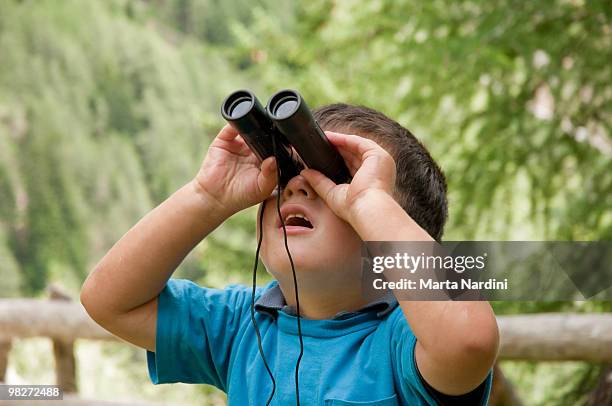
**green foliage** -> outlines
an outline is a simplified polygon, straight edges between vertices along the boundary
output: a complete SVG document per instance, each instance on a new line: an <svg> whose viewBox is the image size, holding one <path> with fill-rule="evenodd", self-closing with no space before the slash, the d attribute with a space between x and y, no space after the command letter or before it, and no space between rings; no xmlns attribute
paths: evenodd
<svg viewBox="0 0 612 406"><path fill-rule="evenodd" d="M309 2L258 0L110 0L106 1L50 0L0 1L0 297L35 295L55 279L76 291L93 264L131 225L193 176L204 156L209 140L223 124L217 109L227 92L244 86L253 89L263 99L281 87L299 88L311 106L338 101L368 105L385 113L413 131L424 142L448 175L451 213L445 239L538 239L583 240L612 238L612 162L611 113L612 9L608 1L560 0L543 2L374 0L366 2L315 0ZM228 220L191 254L175 275L216 287L235 282L249 283L255 249L255 207ZM582 364L569 367L507 362L504 369L519 385L519 392L534 405L581 403L599 371L597 366ZM548 311L612 311L611 303L493 303L498 313L524 313ZM269 280L260 264L260 283ZM568 385L562 393L555 389L561 383Z"/></svg>
<svg viewBox="0 0 612 406"><path fill-rule="evenodd" d="M515 382L521 382L516 389L518 396L528 405L553 406L566 405L570 406L585 405L588 398L588 392L596 385L599 375L603 369L601 365L593 365L583 362L565 362L561 363L549 362L525 362L505 361L500 363L506 376Z"/></svg>
<svg viewBox="0 0 612 406"><path fill-rule="evenodd" d="M285 16L292 2L280 2L269 0L234 0L230 1L212 0L153 0L145 2L141 0L127 0L125 5L130 15L135 18L153 18L168 26L172 27L176 32L205 42L209 44L226 46L231 45L234 41L230 27L235 23L239 23L249 26L252 21L252 10L256 8L262 8L276 17L276 24L283 20L279 16Z"/></svg>
<svg viewBox="0 0 612 406"><path fill-rule="evenodd" d="M504 2L500 1L440 1L382 0L366 2L314 0L297 9L291 24L279 26L272 17L259 9L251 26L235 26L234 31L238 45L231 54L238 63L248 59L248 72L261 78L270 92L283 87L297 87L311 105L341 101L370 106L399 121L422 139L446 173L449 185L450 215L446 240L476 239L481 240L604 240L612 238L612 139L610 135L612 88L610 84L612 52L612 9L607 1ZM530 404L581 404L599 369L586 364L568 371L538 365L526 369L511 363L508 370L521 386L551 378L543 393L523 393ZM497 313L564 311L611 311L610 303L595 302L511 303L493 303ZM554 388L563 383L568 389L560 398Z"/></svg>
<svg viewBox="0 0 612 406"><path fill-rule="evenodd" d="M216 52L188 39L174 44L153 27L130 21L120 3L61 1L14 2L3 3L0 15L0 48L3 54L0 69L0 196L0 227L7 242L2 248L11 257L23 280L23 294L37 293L48 284L50 263L61 264L82 281L95 260L141 216L192 177L203 157L210 138L221 124L216 113L221 99L239 83L228 64Z"/></svg>
<svg viewBox="0 0 612 406"><path fill-rule="evenodd" d="M316 0L304 5L288 28L283 29L267 13L259 12L252 26L235 29L241 47L234 52L238 61L250 55L252 72L257 72L271 90L286 86L300 88L311 105L339 101L363 104L379 109L414 131L433 152L448 176L451 204L447 239L609 239L612 235L612 141L610 134L612 88L610 84L612 52L611 8L608 1L503 2L499 1L453 2L438 1L424 2L404 1L338 2Z"/></svg>

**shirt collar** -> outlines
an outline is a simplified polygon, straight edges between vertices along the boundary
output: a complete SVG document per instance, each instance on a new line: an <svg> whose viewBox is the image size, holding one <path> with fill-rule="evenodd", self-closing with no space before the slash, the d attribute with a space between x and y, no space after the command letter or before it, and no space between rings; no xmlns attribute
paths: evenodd
<svg viewBox="0 0 612 406"><path fill-rule="evenodd" d="M258 299L255 303L255 310L261 313L276 317L279 310L291 315L297 315L295 309L287 304L279 285L277 281L273 281ZM378 317L383 317L392 311L398 304L397 300L391 291L388 289L380 299L374 301L355 311L342 311L337 313L332 320L337 320L346 319L360 313L364 313L372 311L376 311Z"/></svg>

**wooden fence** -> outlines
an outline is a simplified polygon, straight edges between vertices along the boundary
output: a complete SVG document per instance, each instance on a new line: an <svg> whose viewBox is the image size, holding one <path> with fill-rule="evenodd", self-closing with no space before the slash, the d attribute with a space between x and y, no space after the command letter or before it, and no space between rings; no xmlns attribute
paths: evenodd
<svg viewBox="0 0 612 406"><path fill-rule="evenodd" d="M499 359L504 360L560 361L578 360L599 363L612 363L612 314L549 313L525 315L498 316L501 339ZM53 342L57 384L68 394L78 392L76 380L76 361L74 357L74 341L78 339L121 341L95 323L88 315L80 303L71 300L58 289L52 288L50 294L51 300L29 299L0 299L0 382L4 381L11 341L16 338L39 337L49 337ZM491 404L502 405L517 405L521 403L513 394L511 386L504 378L498 367L495 374L494 392Z"/></svg>

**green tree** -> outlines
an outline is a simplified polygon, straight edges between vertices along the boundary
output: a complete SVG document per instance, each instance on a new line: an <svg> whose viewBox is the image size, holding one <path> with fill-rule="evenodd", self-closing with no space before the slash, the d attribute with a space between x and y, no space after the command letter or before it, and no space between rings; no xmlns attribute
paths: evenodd
<svg viewBox="0 0 612 406"><path fill-rule="evenodd" d="M611 112L612 8L607 1L553 1L541 2L380 0L365 2L314 0L295 10L290 24L281 26L263 9L256 10L252 25L235 25L233 29L238 46L231 50L236 62L247 66L246 71L261 78L270 92L283 87L299 88L311 106L341 101L377 108L413 131L426 144L445 171L449 185L450 214L446 240L476 239L553 240L606 240L612 237L612 163ZM592 365L560 366L513 364L509 370L531 405L580 404L600 368ZM611 303L495 303L496 310L501 313L556 311L611 311ZM537 392L529 393L529 381L537 382ZM562 382L567 390L562 394L553 389Z"/></svg>
<svg viewBox="0 0 612 406"><path fill-rule="evenodd" d="M13 278L11 291L19 283L24 294L38 293L52 280L62 280L76 292L91 267L105 250L141 216L192 177L198 168L210 139L222 125L217 109L223 97L243 81L219 53L188 37L176 42L160 29L128 15L124 2L86 2L66 0L28 2L8 1L0 4L0 143L0 250L13 270L18 269L20 278Z"/></svg>
<svg viewBox="0 0 612 406"><path fill-rule="evenodd" d="M263 10L258 11L253 26L234 28L241 47L234 53L237 59L250 57L250 72L257 72L271 90L286 86L299 88L312 105L340 101L363 104L377 108L414 131L434 153L448 176L451 201L450 224L446 238L585 239L604 239L612 237L612 145L610 122L612 40L611 7L607 1L491 2L398 1L340 2L317 0L296 11L294 22L283 29Z"/></svg>

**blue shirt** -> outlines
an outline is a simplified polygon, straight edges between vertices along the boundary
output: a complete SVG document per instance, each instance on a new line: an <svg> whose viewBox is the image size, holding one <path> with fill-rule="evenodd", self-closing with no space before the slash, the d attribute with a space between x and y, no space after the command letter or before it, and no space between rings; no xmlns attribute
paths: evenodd
<svg viewBox="0 0 612 406"><path fill-rule="evenodd" d="M250 319L251 288L240 285L230 285L223 289L206 288L184 279L170 279L159 295L155 352L146 351L149 376L153 384L183 382L211 384L227 393L229 405L264 405L272 389L272 383L259 353L256 334ZM304 351L299 370L300 401L302 405L384 406L403 405L436 405L418 372L414 356L416 339L394 297L387 296L382 300L371 304L356 312L340 312L331 320L301 319ZM276 380L276 391L271 405L295 405L295 366L299 351L299 344L296 317L285 302L277 282L273 281L263 288L256 288L256 320L261 333L264 354ZM480 404L486 405L491 386L492 376L491 372L487 378L483 399Z"/></svg>

